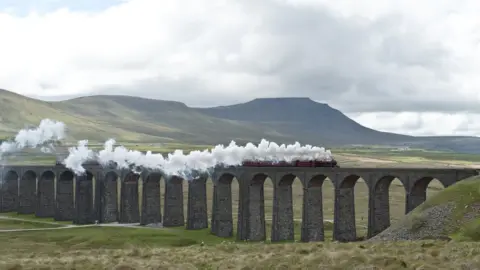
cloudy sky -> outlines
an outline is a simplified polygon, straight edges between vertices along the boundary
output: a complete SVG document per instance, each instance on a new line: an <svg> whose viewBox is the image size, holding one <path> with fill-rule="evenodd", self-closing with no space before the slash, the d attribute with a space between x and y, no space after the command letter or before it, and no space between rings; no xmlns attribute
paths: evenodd
<svg viewBox="0 0 480 270"><path fill-rule="evenodd" d="M470 0L336 0L127 0L0 0L0 87L22 94L46 99L89 94L124 94L180 101L192 106L215 106L247 101L257 97L304 96L339 109L364 125L386 131L423 135L437 134L480 135L480 1Z"/></svg>

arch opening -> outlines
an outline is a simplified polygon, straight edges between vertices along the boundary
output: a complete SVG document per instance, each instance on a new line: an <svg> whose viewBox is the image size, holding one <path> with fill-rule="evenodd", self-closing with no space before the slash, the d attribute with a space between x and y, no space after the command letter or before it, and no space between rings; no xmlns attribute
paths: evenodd
<svg viewBox="0 0 480 270"><path fill-rule="evenodd" d="M401 181L393 175L384 175L377 180L373 189L372 213L371 219L368 224L368 237L370 238L378 234L390 226L393 220L397 220L404 216L405 210L405 190Z"/></svg>
<svg viewBox="0 0 480 270"><path fill-rule="evenodd" d="M427 198L427 196L432 196L445 188L445 186L442 181L433 177L427 176L419 179L414 182L411 188L409 197L407 200L407 207L406 211L407 213L411 211L424 202Z"/></svg>
<svg viewBox="0 0 480 270"><path fill-rule="evenodd" d="M18 186L19 176L17 172L13 170L9 170L4 176L0 186L0 212L9 212L16 211L18 206Z"/></svg>
<svg viewBox="0 0 480 270"><path fill-rule="evenodd" d="M29 170L23 174L19 184L19 199L18 214L31 214L35 213L36 201L37 177L36 172Z"/></svg>
<svg viewBox="0 0 480 270"><path fill-rule="evenodd" d="M324 235L324 239L333 239L334 222L335 196L335 187L333 182L330 178L326 177L322 182L321 189L322 204L322 208ZM321 180L324 176L314 176L319 179L314 182L316 182L315 186L319 185Z"/></svg>

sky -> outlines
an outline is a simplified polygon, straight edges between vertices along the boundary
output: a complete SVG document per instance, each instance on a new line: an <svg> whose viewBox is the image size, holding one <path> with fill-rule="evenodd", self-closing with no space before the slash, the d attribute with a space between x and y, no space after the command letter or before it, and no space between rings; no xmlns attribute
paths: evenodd
<svg viewBox="0 0 480 270"><path fill-rule="evenodd" d="M415 135L480 135L480 19L480 1L468 0L336 0L161 0L1 0L0 9L0 87L24 95L49 100L92 94L121 94L184 102L188 105L202 107L233 104L263 97L307 97L338 109L363 125L380 130Z"/></svg>

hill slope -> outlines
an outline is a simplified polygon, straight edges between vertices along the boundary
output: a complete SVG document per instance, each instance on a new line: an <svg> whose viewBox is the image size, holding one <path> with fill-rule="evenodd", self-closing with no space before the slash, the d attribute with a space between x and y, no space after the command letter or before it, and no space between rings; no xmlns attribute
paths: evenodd
<svg viewBox="0 0 480 270"><path fill-rule="evenodd" d="M240 142L257 141L264 137L280 140L292 141L293 138L279 134L253 124L215 118L200 113L182 103L121 96L95 96L78 98L66 101L54 102L46 102L29 98L6 91L0 89L0 133L4 136L11 136L27 124L36 125L44 118L50 118L65 122L68 126L72 140L87 139L102 141L112 137L122 141L139 142L180 142L212 144L217 143L226 143L233 139Z"/></svg>
<svg viewBox="0 0 480 270"><path fill-rule="evenodd" d="M326 104L318 103L308 98L260 98L246 103L229 106L216 107L212 108L202 108L197 110L208 115L220 118L241 121L249 121L259 124L268 126L287 134L295 132L304 140L309 141L316 141L320 140L339 145L348 144L380 144L387 143L404 142L412 139L414 137L377 131L363 126L349 118L339 111Z"/></svg>
<svg viewBox="0 0 480 270"><path fill-rule="evenodd" d="M95 141L103 141L112 137L124 142L173 142L193 144L210 144L227 143L234 139L241 144L250 141L257 142L263 138L282 143L291 143L296 141L329 147L356 144L373 145L409 145L419 148L442 150L450 150L471 153L480 153L480 139L475 137L416 137L377 131L360 125L337 110L325 104L318 103L306 98L278 98L256 99L249 102L235 105L211 108L191 108L182 103L125 96L110 96L102 95L76 98L64 101L47 102L25 97L0 89L0 136L11 136L27 124L37 125L42 118L51 118L65 122L70 130L71 140L88 139Z"/></svg>
<svg viewBox="0 0 480 270"><path fill-rule="evenodd" d="M245 103L228 106L223 106L211 108L197 108L198 111L214 117L239 121L248 121L277 130L283 134L290 134L305 142L312 143L322 142L328 145L362 144L367 145L406 145L418 148L470 153L480 153L480 138L476 137L458 136L417 137L377 131L363 126L349 118L341 112L325 104L315 102L308 98L260 98Z"/></svg>
<svg viewBox="0 0 480 270"><path fill-rule="evenodd" d="M439 192L427 200L422 204L416 208L397 223L371 239L371 241L384 240L410 240L433 239L451 237L464 240L480 240L480 176L475 176L457 183Z"/></svg>

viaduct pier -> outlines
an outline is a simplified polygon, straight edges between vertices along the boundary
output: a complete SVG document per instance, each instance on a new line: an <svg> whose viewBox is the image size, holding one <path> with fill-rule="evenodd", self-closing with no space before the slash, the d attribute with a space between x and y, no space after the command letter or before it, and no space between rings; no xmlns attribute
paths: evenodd
<svg viewBox="0 0 480 270"><path fill-rule="evenodd" d="M295 178L300 179L303 187L303 209L300 241L324 241L322 186L325 179L331 179L335 189L333 239L339 241L356 241L356 232L354 198L354 185L359 178L363 179L368 187L368 238L372 237L390 226L389 199L389 185L394 178L400 179L405 189L405 208L407 213L425 201L427 186L432 179L437 179L446 187L464 179L479 174L475 169L447 168L315 168L293 167L217 167L211 176L201 175L188 182L188 204L184 214L184 200L183 179L176 176L168 177L157 171L142 170L138 175L128 170L120 170L85 164L85 175L77 176L62 165L48 166L7 166L1 171L0 212L17 212L21 214L34 214L38 217L51 217L59 221L71 221L75 224L109 223L113 222L149 224L162 223L164 227L184 226L190 230L210 228L212 233L219 237L231 237L236 234L237 240L262 241L267 239L264 203L264 182L269 177L273 182L274 190L271 238L272 242L294 240L294 228L292 194L292 184ZM236 178L239 184L238 218L234 219L232 213L232 182ZM212 216L207 215L207 182L213 181ZM165 193L163 203L160 199L160 180L165 180Z"/></svg>

